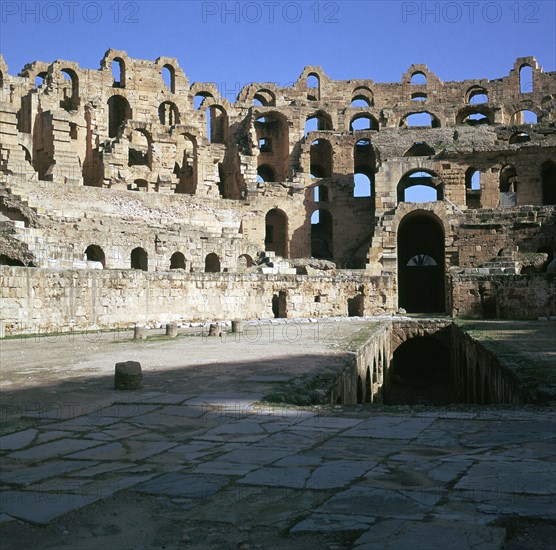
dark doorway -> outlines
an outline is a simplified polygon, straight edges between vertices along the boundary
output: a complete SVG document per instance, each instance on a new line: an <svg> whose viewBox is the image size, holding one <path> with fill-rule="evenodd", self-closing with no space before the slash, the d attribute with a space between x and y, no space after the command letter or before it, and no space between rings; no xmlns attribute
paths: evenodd
<svg viewBox="0 0 556 550"><path fill-rule="evenodd" d="M131 253L131 268L146 271L148 270L148 255L146 251L140 247L136 247L138 248L133 249Z"/></svg>
<svg viewBox="0 0 556 550"><path fill-rule="evenodd" d="M273 295L272 302L272 308L273 314L275 318L287 318L287 294L285 291L281 291L277 294Z"/></svg>
<svg viewBox="0 0 556 550"><path fill-rule="evenodd" d="M389 405L412 404L421 404L444 405L457 401L450 366L450 350L445 344L433 337L416 337L406 341L398 347L394 353L384 402Z"/></svg>
<svg viewBox="0 0 556 550"><path fill-rule="evenodd" d="M287 257L287 217L285 213L278 209L272 209L267 214L265 218L265 251L274 251L276 255L285 258Z"/></svg>
<svg viewBox="0 0 556 550"><path fill-rule="evenodd" d="M118 95L111 96L108 101L109 115L109 137L117 137L119 129L124 120L131 119L131 109L129 104L125 98Z"/></svg>
<svg viewBox="0 0 556 550"><path fill-rule="evenodd" d="M401 222L398 229L398 305L410 313L445 313L445 300L444 231L437 217L427 212L419 211L408 214Z"/></svg>
<svg viewBox="0 0 556 550"><path fill-rule="evenodd" d="M314 258L330 260L333 260L333 221L330 212L324 209L321 209L314 212L311 218L311 254Z"/></svg>
<svg viewBox="0 0 556 550"><path fill-rule="evenodd" d="M364 314L364 296L360 294L348 299L348 317L362 317Z"/></svg>
<svg viewBox="0 0 556 550"><path fill-rule="evenodd" d="M216 273L220 272L221 268L220 259L216 253L211 253L206 256L205 261L205 273Z"/></svg>

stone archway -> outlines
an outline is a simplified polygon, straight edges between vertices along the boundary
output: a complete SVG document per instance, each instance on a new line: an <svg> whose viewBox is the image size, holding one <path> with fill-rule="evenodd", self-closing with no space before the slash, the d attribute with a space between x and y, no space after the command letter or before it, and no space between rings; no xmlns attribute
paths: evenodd
<svg viewBox="0 0 556 550"><path fill-rule="evenodd" d="M405 216L399 224L397 235L398 276L398 306L411 313L444 313L446 309L445 298L445 269L444 246L444 231L441 222L434 214L424 211L414 211Z"/></svg>

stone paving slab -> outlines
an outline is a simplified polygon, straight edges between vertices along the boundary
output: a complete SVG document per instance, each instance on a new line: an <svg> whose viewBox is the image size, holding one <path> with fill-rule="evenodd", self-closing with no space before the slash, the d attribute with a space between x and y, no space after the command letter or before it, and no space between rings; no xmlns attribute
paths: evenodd
<svg viewBox="0 0 556 550"><path fill-rule="evenodd" d="M477 526L459 522L433 521L421 522L397 520L380 521L355 541L354 550L375 550L379 548L387 550L426 550L448 548L452 550L467 550L474 548L485 550L498 550L505 539L505 529L496 527Z"/></svg>

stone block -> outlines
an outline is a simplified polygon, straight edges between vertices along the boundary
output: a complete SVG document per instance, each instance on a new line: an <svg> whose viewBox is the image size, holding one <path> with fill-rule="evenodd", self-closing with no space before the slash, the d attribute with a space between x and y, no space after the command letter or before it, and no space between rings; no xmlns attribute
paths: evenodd
<svg viewBox="0 0 556 550"><path fill-rule="evenodd" d="M135 390L143 388L142 379L142 374L141 363L134 361L127 361L125 362L120 362L115 364L115 389L120 390Z"/></svg>

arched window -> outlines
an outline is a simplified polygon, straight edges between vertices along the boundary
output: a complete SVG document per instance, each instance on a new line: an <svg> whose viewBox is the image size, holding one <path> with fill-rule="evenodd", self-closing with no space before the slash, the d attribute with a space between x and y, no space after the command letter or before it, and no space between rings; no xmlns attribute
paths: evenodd
<svg viewBox="0 0 556 550"><path fill-rule="evenodd" d="M265 89L261 89L255 93L253 103L257 106L275 106L275 94L269 90Z"/></svg>
<svg viewBox="0 0 556 550"><path fill-rule="evenodd" d="M469 101L468 99L469 104L483 104L488 103L489 100L488 95L485 90L480 89L476 89L469 94Z"/></svg>
<svg viewBox="0 0 556 550"><path fill-rule="evenodd" d="M426 75L422 72L421 71L417 71L412 74L410 82L411 85L426 85L427 83L427 79Z"/></svg>
<svg viewBox="0 0 556 550"><path fill-rule="evenodd" d="M514 125L533 124L537 124L537 114L529 110L520 110L515 113L512 117L511 124Z"/></svg>
<svg viewBox="0 0 556 550"><path fill-rule="evenodd" d="M138 248L133 249L131 253L131 268L144 271L148 271L148 255L146 251L140 247L136 247Z"/></svg>
<svg viewBox="0 0 556 550"><path fill-rule="evenodd" d="M510 136L509 140L509 144L518 144L528 142L531 140L529 133L517 131L519 132L515 132Z"/></svg>
<svg viewBox="0 0 556 550"><path fill-rule="evenodd" d="M368 138L357 141L354 147L354 186L353 197L370 197L374 195L374 176L376 169L376 160L375 153Z"/></svg>
<svg viewBox="0 0 556 550"><path fill-rule="evenodd" d="M205 110L206 118L207 137L211 143L225 144L226 142L228 126L228 119L227 114L223 107L215 105L212 105Z"/></svg>
<svg viewBox="0 0 556 550"><path fill-rule="evenodd" d="M442 187L436 184L437 178L427 171L416 171L410 172L403 176L398 184L398 202L413 202L418 203L442 200Z"/></svg>
<svg viewBox="0 0 556 550"><path fill-rule="evenodd" d="M400 127L427 127L436 128L440 127L440 123L437 117L428 112L421 112L417 113L411 113L407 115L402 119L400 123Z"/></svg>
<svg viewBox="0 0 556 550"><path fill-rule="evenodd" d="M209 253L205 259L205 273L218 273L221 269L221 265L219 257L216 253Z"/></svg>
<svg viewBox="0 0 556 550"><path fill-rule="evenodd" d="M281 210L275 208L266 213L265 220L265 251L274 251L277 256L287 258L288 244L288 219L286 214Z"/></svg>
<svg viewBox="0 0 556 550"><path fill-rule="evenodd" d="M162 125L171 126L175 125L180 124L179 111L177 107L174 103L169 101L164 101L166 102L161 103L158 110L159 120Z"/></svg>
<svg viewBox="0 0 556 550"><path fill-rule="evenodd" d="M113 87L117 87L121 88L125 87L126 76L125 73L125 64L124 60L116 56L111 63L111 68L113 79Z"/></svg>
<svg viewBox="0 0 556 550"><path fill-rule="evenodd" d="M316 178L322 178L331 177L333 173L333 152L331 144L328 140L320 139L312 142L310 152L310 165L311 175Z"/></svg>
<svg viewBox="0 0 556 550"><path fill-rule="evenodd" d="M378 122L375 118L368 114L358 114L353 117L350 122L350 131L367 130L379 130Z"/></svg>
<svg viewBox="0 0 556 550"><path fill-rule="evenodd" d="M471 167L467 169L465 174L466 196L466 204L468 208L481 208L481 195L480 172L475 169L476 168Z"/></svg>
<svg viewBox="0 0 556 550"><path fill-rule="evenodd" d="M105 265L105 256L104 252L100 246L96 245L89 245L85 251L85 255L86 261L93 262L97 262L101 264L104 269Z"/></svg>
<svg viewBox="0 0 556 550"><path fill-rule="evenodd" d="M517 205L517 183L516 168L512 165L506 165L501 169L499 177L499 188L500 194L499 203L500 207L512 207Z"/></svg>
<svg viewBox="0 0 556 550"><path fill-rule="evenodd" d="M165 64L162 68L161 73L163 81L165 86L171 93L175 93L175 70L173 66L169 64Z"/></svg>
<svg viewBox="0 0 556 550"><path fill-rule="evenodd" d="M129 103L123 96L115 95L110 97L108 101L109 117L109 137L117 137L119 129L123 121L131 119L132 113Z"/></svg>
<svg viewBox="0 0 556 550"><path fill-rule="evenodd" d="M351 106L354 107L366 107L366 108L374 106L374 98L373 93L367 86L361 86L354 89L352 96Z"/></svg>
<svg viewBox="0 0 556 550"><path fill-rule="evenodd" d="M332 216L328 210L324 209L314 211L311 217L311 254L313 258L333 260L333 223Z"/></svg>
<svg viewBox="0 0 556 550"><path fill-rule="evenodd" d="M197 186L197 143L195 138L188 134L180 134L176 139L176 156L174 170L175 175L179 178L179 183L176 187L175 192L180 193L195 194Z"/></svg>
<svg viewBox="0 0 556 550"><path fill-rule="evenodd" d="M64 78L64 84L62 92L64 94L60 104L61 107L68 111L77 110L79 103L79 84L78 75L71 69L62 69L61 72Z"/></svg>
<svg viewBox="0 0 556 550"><path fill-rule="evenodd" d="M43 86L45 82L47 77L47 73L45 72L40 72L35 76L35 80L34 82L36 91L37 90Z"/></svg>
<svg viewBox="0 0 556 550"><path fill-rule="evenodd" d="M148 134L145 130L137 129L130 133L129 137L128 162L128 166L142 165L150 167L152 166L152 154L150 134Z"/></svg>
<svg viewBox="0 0 556 550"><path fill-rule="evenodd" d="M426 101L427 99L427 94L423 92L415 92L411 94L411 100L416 101Z"/></svg>
<svg viewBox="0 0 556 550"><path fill-rule="evenodd" d="M307 77L306 86L307 84L307 99L311 101L318 101L320 98L320 77L315 73L310 73Z"/></svg>
<svg viewBox="0 0 556 550"><path fill-rule="evenodd" d="M267 165L262 165L257 168L257 182L261 183L268 182L274 182L275 178L274 171L271 166Z"/></svg>
<svg viewBox="0 0 556 550"><path fill-rule="evenodd" d="M213 98L213 96L210 92L204 91L195 94L193 102L193 106L195 110L201 109L206 98Z"/></svg>
<svg viewBox="0 0 556 550"><path fill-rule="evenodd" d="M520 93L523 94L531 93L534 91L533 78L533 71L531 65L522 65L520 69L519 74Z"/></svg>
<svg viewBox="0 0 556 550"><path fill-rule="evenodd" d="M251 256L247 254L243 254L238 257L237 266L237 270L241 272L242 272L251 267L255 264Z"/></svg>
<svg viewBox="0 0 556 550"><path fill-rule="evenodd" d="M307 118L305 124L304 130L304 134L306 137L308 133L312 131L328 131L333 129L331 119L329 115L325 113L319 112L314 115Z"/></svg>
<svg viewBox="0 0 556 550"><path fill-rule="evenodd" d="M186 268L185 257L183 253L179 252L174 252L176 253L173 253L170 259L170 268L171 270L178 269L184 269Z"/></svg>

